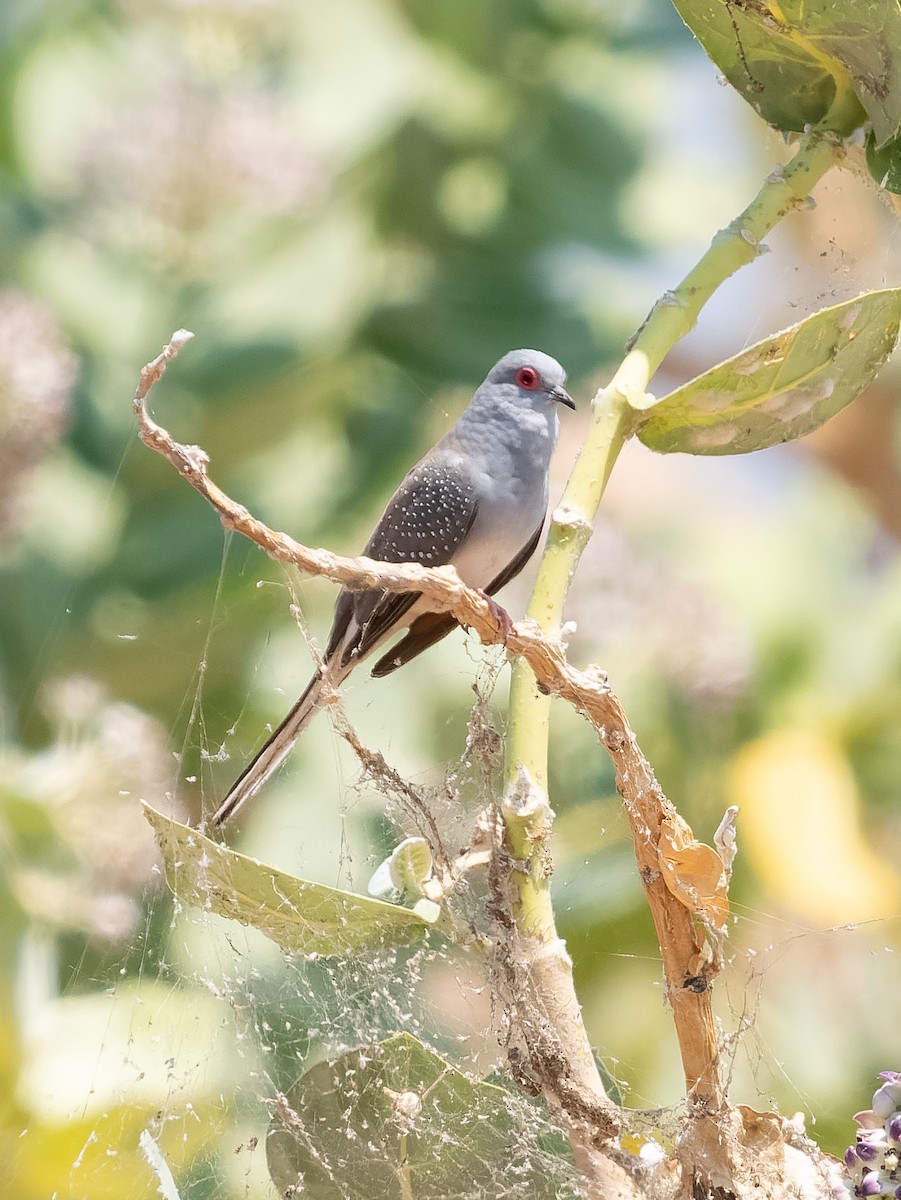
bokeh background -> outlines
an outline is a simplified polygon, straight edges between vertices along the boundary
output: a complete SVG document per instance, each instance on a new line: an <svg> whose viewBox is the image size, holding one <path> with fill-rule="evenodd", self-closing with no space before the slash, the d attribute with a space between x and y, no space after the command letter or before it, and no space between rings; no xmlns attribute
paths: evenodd
<svg viewBox="0 0 901 1200"><path fill-rule="evenodd" d="M479 973L443 952L375 1000L370 976L351 964L313 977L246 930L172 907L138 799L195 819L209 809L308 677L310 635L322 647L335 591L298 578L232 538L168 466L137 444L130 401L139 369L181 325L197 334L151 399L157 416L180 439L206 448L216 481L275 527L342 551L357 551L396 481L457 413L488 367L510 347L536 345L565 363L581 411L566 415L554 480L558 495L580 441L590 397L659 293L673 285L788 151L721 80L665 0L620 5L606 0L159 0L7 0L0 8L0 700L0 1143L13 1197L154 1195L158 1179L136 1145L146 1127L164 1148L183 1197L270 1195L261 1149L269 1099L314 1057L379 1029L405 1027L416 990L417 1030L487 1070L499 1054ZM729 803L741 804L732 937L718 999L735 1100L807 1112L823 1145L839 1152L879 1070L898 1064L901 747L901 485L896 366L850 409L805 443L735 459L662 458L630 445L620 460L569 601L574 661L605 666L664 788L706 841ZM640 1109L679 1104L680 1076L654 941L606 760L587 726L562 706L555 713L552 756L557 901L590 1031L626 1102ZM770 253L726 285L653 385L660 392L817 307L899 280L901 248L896 215L862 177L842 171L770 238ZM232 835L238 847L308 878L360 889L397 837L353 756L323 717ZM462 757L474 677L489 683L500 660L460 633L383 683L355 677L344 701L359 735L418 785L437 788ZM528 599L528 574L504 595L514 614ZM493 694L502 721L506 673Z"/></svg>

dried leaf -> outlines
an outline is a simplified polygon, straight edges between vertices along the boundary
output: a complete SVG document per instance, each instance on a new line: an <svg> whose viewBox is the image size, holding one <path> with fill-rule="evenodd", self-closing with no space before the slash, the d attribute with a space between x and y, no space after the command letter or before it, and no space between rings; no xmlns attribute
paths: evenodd
<svg viewBox="0 0 901 1200"><path fill-rule="evenodd" d="M658 848L658 854L664 881L670 892L708 927L720 934L724 933L729 914L729 907L726 872L723 862L713 848L696 840L689 826L678 815L662 820Z"/></svg>

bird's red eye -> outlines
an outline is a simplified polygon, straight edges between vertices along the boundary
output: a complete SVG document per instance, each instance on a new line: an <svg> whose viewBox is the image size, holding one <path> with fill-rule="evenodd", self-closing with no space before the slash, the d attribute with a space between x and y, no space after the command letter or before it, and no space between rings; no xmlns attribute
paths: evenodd
<svg viewBox="0 0 901 1200"><path fill-rule="evenodd" d="M524 366L517 371L515 379L517 384L522 388L529 391L533 391L539 388L541 381L540 375L535 368L528 366Z"/></svg>

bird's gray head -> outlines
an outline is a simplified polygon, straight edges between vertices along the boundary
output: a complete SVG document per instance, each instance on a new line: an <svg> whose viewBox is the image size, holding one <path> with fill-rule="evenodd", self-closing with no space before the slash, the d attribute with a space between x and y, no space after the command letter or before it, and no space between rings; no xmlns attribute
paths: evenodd
<svg viewBox="0 0 901 1200"><path fill-rule="evenodd" d="M575 404L564 387L566 374L562 366L554 359L548 355L532 349L522 349L508 352L492 368L482 386L489 385L499 385L511 396L514 388L519 394L519 398L530 407L536 407L536 401L553 404L562 403L575 410Z"/></svg>

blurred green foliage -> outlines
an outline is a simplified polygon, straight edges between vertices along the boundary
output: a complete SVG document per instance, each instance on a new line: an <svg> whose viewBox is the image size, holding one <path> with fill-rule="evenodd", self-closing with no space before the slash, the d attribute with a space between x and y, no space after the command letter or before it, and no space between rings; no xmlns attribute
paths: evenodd
<svg viewBox="0 0 901 1200"><path fill-rule="evenodd" d="M0 1140L16 1197L155 1195L157 1181L137 1147L138 1132L150 1128L186 1197L269 1195L260 1138L274 1090L288 1088L309 1058L404 1027L490 1065L496 1055L479 978L443 953L397 962L304 968L219 918L174 911L162 889L138 797L197 818L305 682L310 657L289 608L296 601L321 644L334 592L321 582L298 581L223 533L214 516L168 467L136 444L130 401L139 368L180 325L197 335L152 398L158 418L179 438L205 447L217 482L272 524L312 543L357 550L392 485L504 350L534 344L564 361L580 401L655 299L657 235L642 204L670 196L657 131L706 65L668 4L617 6L581 0L328 0L167 0L149 8L132 0L10 0L0 8L0 709L4 733L0 814ZM894 1044L870 1019L897 983L886 948L898 945L897 804L901 784L901 577L896 550L859 498L833 477L782 453L699 467L637 454L624 458L571 599L574 660L607 666L665 788L706 839L732 796L762 777L781 817L747 815L748 854L737 864L735 960L721 991L724 1031L736 1035L736 1098L812 1107L834 1150ZM558 712L551 795L558 812L556 896L592 1035L630 1103L647 1108L680 1099L678 1066L659 992L659 960L603 753L575 714ZM399 836L324 718L248 818L242 848L312 879L364 890L368 874ZM441 806L444 763L460 760L473 676L492 681L473 642L458 635L393 679L355 684L346 701L356 727ZM792 754L822 769L822 806L798 804ZM442 811L441 820L464 840L483 785L463 764L464 814ZM697 181L697 205L715 184L745 201L744 176ZM801 900L784 882L810 860ZM777 735L799 726L817 735L802 746ZM873 923L852 937L827 930L857 919ZM690 253L715 231L692 227Z"/></svg>

